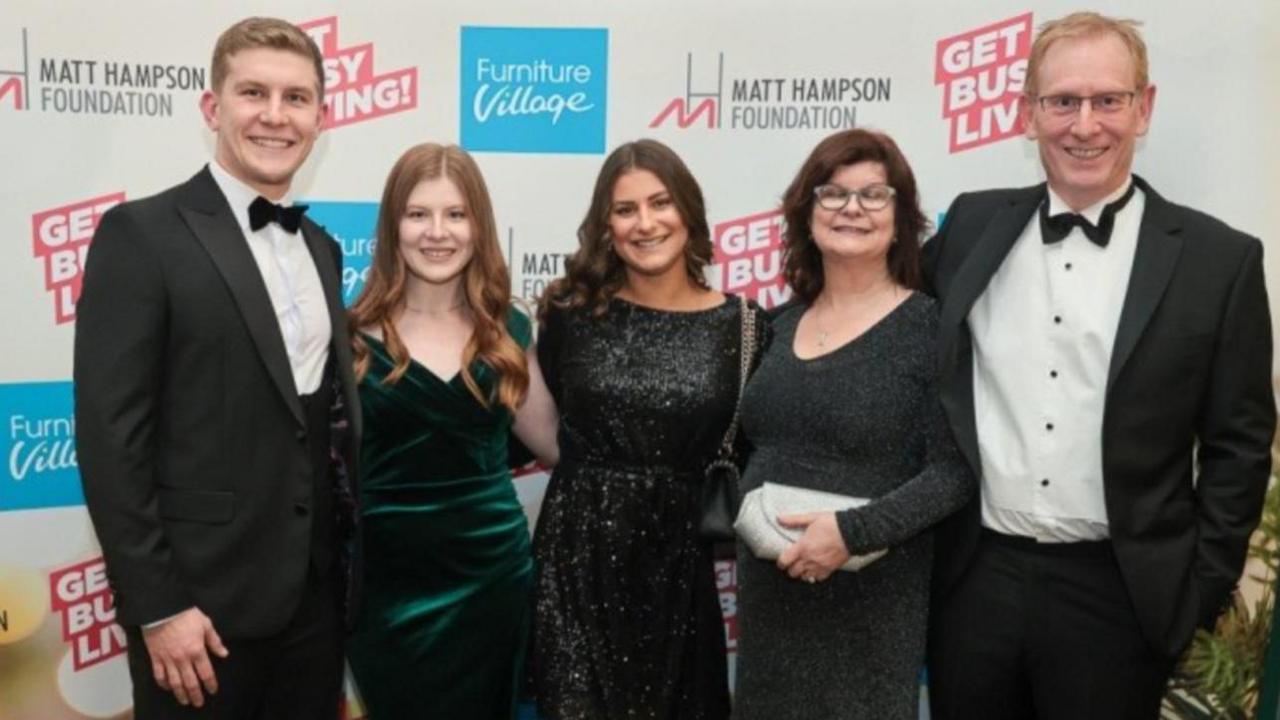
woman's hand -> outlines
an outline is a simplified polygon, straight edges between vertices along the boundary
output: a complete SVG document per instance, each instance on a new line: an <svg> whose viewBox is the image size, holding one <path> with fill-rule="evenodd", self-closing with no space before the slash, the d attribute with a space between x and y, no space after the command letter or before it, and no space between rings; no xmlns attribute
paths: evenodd
<svg viewBox="0 0 1280 720"><path fill-rule="evenodd" d="M778 557L777 566L793 578L812 583L826 579L846 562L850 556L838 527L834 512L820 512L778 516L778 520L785 527L804 530L804 534Z"/></svg>

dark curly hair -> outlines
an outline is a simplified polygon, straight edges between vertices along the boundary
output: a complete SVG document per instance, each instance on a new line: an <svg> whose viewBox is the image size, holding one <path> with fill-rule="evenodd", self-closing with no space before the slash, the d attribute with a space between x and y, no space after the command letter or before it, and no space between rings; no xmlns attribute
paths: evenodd
<svg viewBox="0 0 1280 720"><path fill-rule="evenodd" d="M813 240L810 223L815 201L814 188L828 182L841 167L862 162L875 162L883 165L889 185L895 189L895 240L888 250L887 260L890 276L903 287L917 289L921 288L920 242L930 225L920 209L918 191L912 170L895 142L887 134L861 129L853 129L835 133L822 140L810 154L783 195L782 210L785 220L784 243L785 247L784 276L795 293L807 303L812 303L825 285L821 252Z"/></svg>
<svg viewBox="0 0 1280 720"><path fill-rule="evenodd" d="M614 186L620 176L635 169L648 170L660 180L670 194L687 230L688 238L684 251L684 265L689 278L696 286L708 288L703 271L712 258L713 251L702 192L697 182L679 156L666 145L650 138L622 144L606 158L597 177L589 208L577 231L579 249L566 261L566 274L549 285L539 300L538 317L543 318L552 305L563 308L589 307L593 315L603 315L609 301L625 283L625 266L613 250L609 227Z"/></svg>

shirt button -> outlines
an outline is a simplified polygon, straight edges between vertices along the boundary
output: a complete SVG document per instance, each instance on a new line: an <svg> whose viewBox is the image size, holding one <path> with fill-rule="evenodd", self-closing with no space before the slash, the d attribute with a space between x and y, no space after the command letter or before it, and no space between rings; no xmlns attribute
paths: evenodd
<svg viewBox="0 0 1280 720"><path fill-rule="evenodd" d="M1045 478L1040 481L1040 485L1043 487L1047 487L1050 483L1049 479Z"/></svg>
<svg viewBox="0 0 1280 720"><path fill-rule="evenodd" d="M1059 315L1055 315L1053 318L1053 322L1056 324L1060 324L1062 321L1062 317Z"/></svg>
<svg viewBox="0 0 1280 720"><path fill-rule="evenodd" d="M305 442L307 435L306 431L302 429L298 429L295 433L295 437L298 442Z"/></svg>
<svg viewBox="0 0 1280 720"><path fill-rule="evenodd" d="M294 510L296 515L305 516L309 513L306 504L299 502L294 505Z"/></svg>
<svg viewBox="0 0 1280 720"><path fill-rule="evenodd" d="M1047 431L1051 431L1054 429L1054 425L1052 422L1048 422L1045 426Z"/></svg>
<svg viewBox="0 0 1280 720"><path fill-rule="evenodd" d="M1051 370L1049 374L1051 378L1055 378L1055 380L1058 376L1058 372L1055 370Z"/></svg>
<svg viewBox="0 0 1280 720"><path fill-rule="evenodd" d="M1072 268L1072 263L1069 262L1064 265L1065 270L1070 271Z"/></svg>

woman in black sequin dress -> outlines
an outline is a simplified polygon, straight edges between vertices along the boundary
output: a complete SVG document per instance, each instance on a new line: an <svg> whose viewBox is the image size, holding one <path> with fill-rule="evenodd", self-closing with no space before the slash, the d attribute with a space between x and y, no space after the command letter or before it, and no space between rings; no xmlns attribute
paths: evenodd
<svg viewBox="0 0 1280 720"><path fill-rule="evenodd" d="M934 301L913 289L919 287L919 240L925 228L910 168L892 140L881 134L853 129L832 135L816 147L784 195L787 251L785 274L798 299L773 319L773 341L744 394L742 421L754 450L741 482L744 493L770 482L871 499L870 503L850 511L785 515L782 522L805 531L776 561L756 559L739 544L738 681L734 716L740 720L826 719L907 720L917 717L918 679L924 658L932 544L931 526L966 502L975 483L944 418L936 385L938 316ZM887 548L888 553L856 573L838 570L853 553L861 555Z"/></svg>
<svg viewBox="0 0 1280 720"><path fill-rule="evenodd" d="M535 533L535 617L530 676L540 712L548 720L638 718L723 719L729 714L723 626L709 545L697 536L698 493L706 464L713 457L733 414L739 381L740 303L708 288L701 273L713 252L700 189L679 157L659 142L643 140L618 147L604 162L567 276L551 285L542 301L538 359L560 411L560 462L550 479Z"/></svg>

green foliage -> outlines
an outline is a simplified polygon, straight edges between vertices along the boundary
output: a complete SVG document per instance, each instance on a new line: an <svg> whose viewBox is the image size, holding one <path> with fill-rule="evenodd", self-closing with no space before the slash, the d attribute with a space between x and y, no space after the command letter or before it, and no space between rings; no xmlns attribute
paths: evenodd
<svg viewBox="0 0 1280 720"><path fill-rule="evenodd" d="M1199 629L1174 674L1162 708L1162 718L1185 720L1245 720L1256 717L1264 670L1264 664L1275 602L1275 584L1280 559L1280 484L1273 478L1265 499L1261 522L1252 539L1248 555L1263 565L1263 573L1251 576L1262 588L1262 593L1251 608L1238 591L1233 595L1231 607L1218 619L1213 634ZM1277 460L1278 446L1273 443L1273 460ZM1273 466L1280 467L1280 462L1273 462Z"/></svg>

